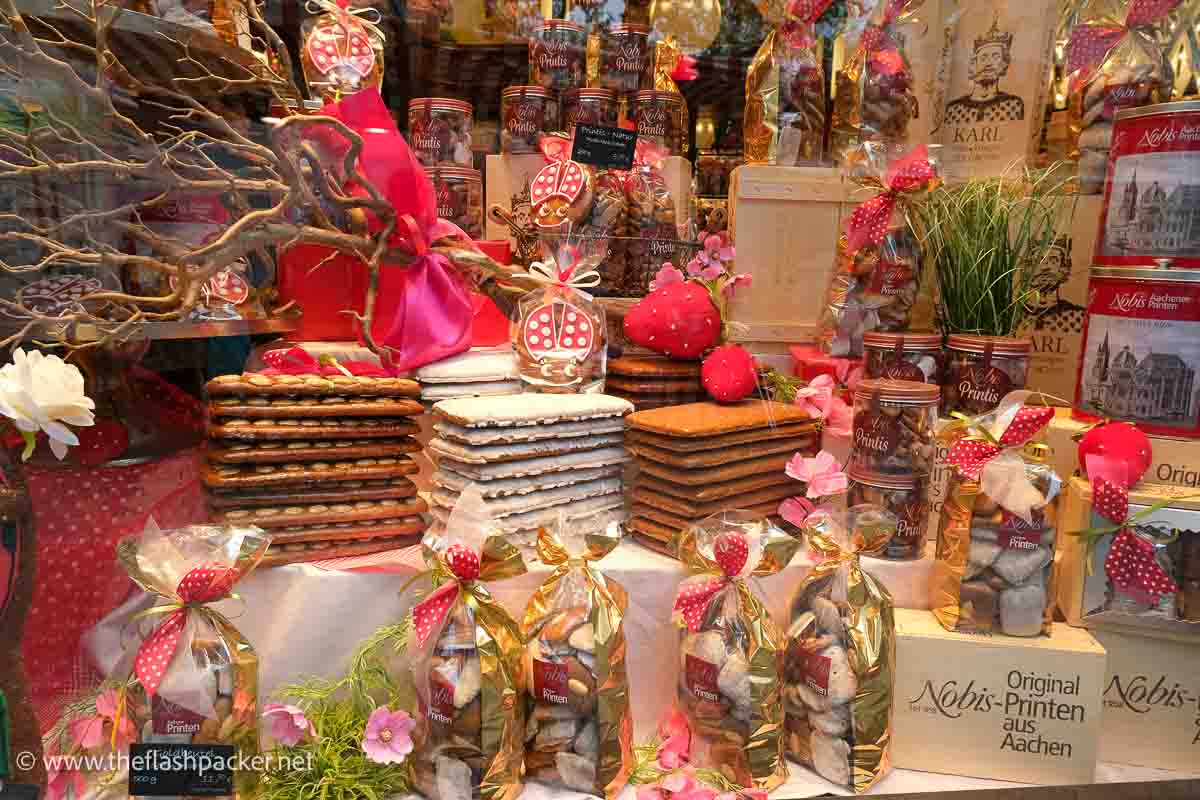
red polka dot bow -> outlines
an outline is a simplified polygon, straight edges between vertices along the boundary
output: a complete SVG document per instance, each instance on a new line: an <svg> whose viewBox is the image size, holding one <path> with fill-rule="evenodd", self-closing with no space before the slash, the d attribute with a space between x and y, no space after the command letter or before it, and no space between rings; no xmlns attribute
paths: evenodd
<svg viewBox="0 0 1200 800"><path fill-rule="evenodd" d="M184 575L177 588L177 601L151 610L168 615L142 643L135 658L134 672L149 698L154 696L176 651L189 614L205 604L215 602L228 596L239 575L235 568L214 562L196 567Z"/></svg>
<svg viewBox="0 0 1200 800"><path fill-rule="evenodd" d="M1123 24L1088 23L1074 26L1066 47L1066 67L1070 80L1070 89L1072 93L1089 80L1115 46L1134 28L1152 24L1162 19L1179 5L1182 0L1133 0L1129 5L1129 10Z"/></svg>
<svg viewBox="0 0 1200 800"><path fill-rule="evenodd" d="M788 46L797 49L807 49L815 46L817 42L815 35L814 26L830 5L831 0L791 0L787 7L787 18L780 27L780 34Z"/></svg>
<svg viewBox="0 0 1200 800"><path fill-rule="evenodd" d="M749 557L749 543L743 533L733 530L720 533L714 541L713 559L721 572L720 577L700 576L686 580L680 585L674 607L675 611L679 612L690 632L695 633L702 623L707 607L716 595L741 573Z"/></svg>
<svg viewBox="0 0 1200 800"><path fill-rule="evenodd" d="M481 563L479 555L467 546L457 543L449 546L441 556L442 568L449 576L450 580L440 586L412 609L415 641L418 646L423 646L433 632L441 629L442 623L458 598L464 583L469 583L478 579L480 575Z"/></svg>
<svg viewBox="0 0 1200 800"><path fill-rule="evenodd" d="M978 481L984 466L1007 448L1022 446L1044 428L1055 415L1052 407L1022 406L1017 412L1000 437L994 442L970 437L957 440L951 447L947 456L947 463L957 468L960 474L969 479Z"/></svg>
<svg viewBox="0 0 1200 800"><path fill-rule="evenodd" d="M1129 513L1128 493L1126 489L1103 478L1093 479L1093 510L1102 517L1121 526L1115 536L1105 559L1105 571L1114 588L1122 592L1147 596L1149 603L1156 604L1162 595L1178 592L1176 583L1157 561L1154 543L1136 534L1127 526Z"/></svg>
<svg viewBox="0 0 1200 800"><path fill-rule="evenodd" d="M847 227L847 243L849 252L853 253L865 246L880 247L888 230L892 214L899 197L903 194L925 191L937 177L936 167L928 160L928 149L922 144L891 166L884 182L886 190L859 204L851 214Z"/></svg>

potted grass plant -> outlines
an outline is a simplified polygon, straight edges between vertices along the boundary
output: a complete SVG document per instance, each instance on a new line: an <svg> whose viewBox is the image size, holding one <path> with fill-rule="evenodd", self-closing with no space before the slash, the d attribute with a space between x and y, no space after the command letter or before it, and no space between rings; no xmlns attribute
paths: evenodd
<svg viewBox="0 0 1200 800"><path fill-rule="evenodd" d="M940 186L915 210L918 232L936 279L938 322L947 338L947 361L942 396L942 413L958 411L977 415L993 408L1008 391L1025 386L1032 341L1017 334L1039 306L1038 272L1073 209L1068 179L1055 170L1013 169L998 177Z"/></svg>

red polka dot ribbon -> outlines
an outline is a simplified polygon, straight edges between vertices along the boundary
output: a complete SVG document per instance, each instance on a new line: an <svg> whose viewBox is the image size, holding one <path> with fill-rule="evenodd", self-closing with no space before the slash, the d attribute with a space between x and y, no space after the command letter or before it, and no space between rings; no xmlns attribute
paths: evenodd
<svg viewBox="0 0 1200 800"><path fill-rule="evenodd" d="M226 565L213 563L199 566L186 573L177 587L177 601L174 608L141 644L134 662L134 672L149 698L154 696L174 655L189 614L199 606L221 600L229 595L238 577L237 569Z"/></svg>
<svg viewBox="0 0 1200 800"><path fill-rule="evenodd" d="M727 578L719 578L701 577L684 581L680 586L674 606L674 610L680 613L689 631L693 633L697 632L703 620L707 606L714 596L724 588L729 582Z"/></svg>
<svg viewBox="0 0 1200 800"><path fill-rule="evenodd" d="M442 622L458 598L460 586L458 580L452 580L439 587L413 608L413 616L415 640L418 646L423 646L434 630L440 629Z"/></svg>
<svg viewBox="0 0 1200 800"><path fill-rule="evenodd" d="M1116 533L1105 561L1105 571L1114 588L1122 592L1147 595L1150 603L1156 603L1163 594L1173 594L1179 590L1176 583L1157 561L1154 544L1137 535L1127 527L1123 527ZM1129 504L1127 489L1103 478L1093 479L1093 510L1107 520L1125 526L1128 520Z"/></svg>
<svg viewBox="0 0 1200 800"><path fill-rule="evenodd" d="M780 35L788 46L795 49L806 49L814 47L817 42L815 35L814 26L830 5L831 0L791 0L787 7L787 18L780 28Z"/></svg>
<svg viewBox="0 0 1200 800"><path fill-rule="evenodd" d="M960 474L969 479L977 481L985 465L1007 448L1022 446L1042 430L1054 416L1054 411L1051 407L1022 406L999 438L998 444L973 438L961 438L952 445L947 456L947 463L957 468Z"/></svg>
<svg viewBox="0 0 1200 800"><path fill-rule="evenodd" d="M921 145L891 166L885 179L886 190L859 204L851 214L847 228L848 250L853 253L865 246L880 247L884 239L895 206L900 195L925 190L937 176L936 169L928 159L927 147Z"/></svg>
<svg viewBox="0 0 1200 800"><path fill-rule="evenodd" d="M1123 25L1089 23L1074 26L1066 47L1066 69L1070 77L1070 89L1075 92L1078 87L1089 80L1115 46L1134 28L1152 24L1162 19L1180 4L1180 0L1134 0L1129 5L1129 10Z"/></svg>

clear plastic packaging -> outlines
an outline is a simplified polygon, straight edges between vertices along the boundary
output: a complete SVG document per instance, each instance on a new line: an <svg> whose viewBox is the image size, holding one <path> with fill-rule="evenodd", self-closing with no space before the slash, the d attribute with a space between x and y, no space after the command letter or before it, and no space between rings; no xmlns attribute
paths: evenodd
<svg viewBox="0 0 1200 800"><path fill-rule="evenodd" d="M859 382L854 397L853 440L851 464L858 469L889 474L926 476L932 472L935 451L934 432L937 424L940 387L933 384L887 379L864 379Z"/></svg>
<svg viewBox="0 0 1200 800"><path fill-rule="evenodd" d="M360 90L381 86L384 69L384 36L379 28L380 16L376 9L352 9L348 0L308 0L306 8L311 15L301 26L301 64L306 82L311 92L327 102L335 102Z"/></svg>

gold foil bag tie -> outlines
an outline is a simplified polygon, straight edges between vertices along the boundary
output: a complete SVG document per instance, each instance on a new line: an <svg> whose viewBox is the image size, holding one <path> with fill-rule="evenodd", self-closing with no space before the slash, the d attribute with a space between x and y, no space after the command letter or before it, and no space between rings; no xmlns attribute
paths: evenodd
<svg viewBox="0 0 1200 800"><path fill-rule="evenodd" d="M859 556L881 552L897 529L897 517L881 508L862 504L844 512L816 511L805 524L811 550L823 559L803 581L791 604L791 622L783 665L782 701L785 713L785 740L788 754L832 782L861 794L887 773L895 654L892 596L881 582L860 568Z"/></svg>
<svg viewBox="0 0 1200 800"><path fill-rule="evenodd" d="M538 556L555 570L535 591L528 604L521 627L526 640L527 709L529 722L524 735L526 777L560 788L614 798L625 788L633 762L632 719L626 670L626 645L623 624L629 600L623 586L599 572L594 564L618 546L622 531L615 523L600 533L578 534L561 517L556 527L538 531Z"/></svg>

